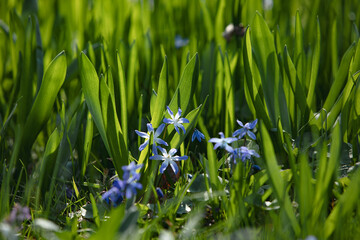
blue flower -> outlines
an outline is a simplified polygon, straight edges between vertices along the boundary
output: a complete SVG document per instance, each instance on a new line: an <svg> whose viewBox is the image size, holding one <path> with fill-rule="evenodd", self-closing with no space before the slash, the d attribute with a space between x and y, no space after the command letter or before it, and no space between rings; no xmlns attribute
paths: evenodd
<svg viewBox="0 0 360 240"><path fill-rule="evenodd" d="M173 124L175 128L176 131L180 134L178 127L182 129L184 134L186 133L184 126L183 127L182 123L189 123L189 120L185 118L180 118L182 111L179 107L177 114L174 116L173 112L172 112L168 106L167 105L167 110L171 118L171 119L164 118L163 122L169 124Z"/></svg>
<svg viewBox="0 0 360 240"><path fill-rule="evenodd" d="M182 156L182 157L175 155L174 157L174 154L178 151L175 149L171 149L168 153L164 148L158 147L162 153L162 155L155 155L149 158L149 159L154 160L162 160L164 161L161 166L160 169L160 173L162 173L165 171L169 164L170 164L171 167L175 174L177 174L179 170L177 165L175 161L185 160L189 157L187 156Z"/></svg>
<svg viewBox="0 0 360 240"><path fill-rule="evenodd" d="M143 138L145 138L145 142L144 143L140 145L139 150L141 151L145 149L145 148L149 143L151 133L153 133L153 147L152 151L156 153L156 143L168 146L168 144L163 140L159 138L159 137L164 129L165 128L165 124L161 124L157 129L155 132L154 129L151 123L148 123L147 126L148 131L147 133L136 130L135 131L137 135Z"/></svg>
<svg viewBox="0 0 360 240"><path fill-rule="evenodd" d="M125 196L128 200L137 194L137 189L141 190L142 188L142 187L141 183L136 182L136 179L134 178L130 178L126 181L122 181L120 179L119 183L121 182L121 186L123 190L123 193L125 193Z"/></svg>
<svg viewBox="0 0 360 240"><path fill-rule="evenodd" d="M239 148L235 149L233 153L234 161L236 164L236 158L240 158L244 163L247 160L251 159L251 156L254 156L258 158L261 157L255 151L247 148L248 147L242 146Z"/></svg>
<svg viewBox="0 0 360 240"><path fill-rule="evenodd" d="M261 170L260 166L254 164L253 166L252 164L252 169L256 172L262 171Z"/></svg>
<svg viewBox="0 0 360 240"><path fill-rule="evenodd" d="M164 196L163 192L162 192L161 188L157 187L156 190L157 195L159 199L163 198Z"/></svg>
<svg viewBox="0 0 360 240"><path fill-rule="evenodd" d="M200 131L195 128L194 132L193 133L191 141L193 142L196 138L199 142L201 142L201 139L205 139L205 138L204 134L200 132Z"/></svg>
<svg viewBox="0 0 360 240"><path fill-rule="evenodd" d="M219 134L221 138L212 138L208 141L215 144L214 149L217 149L219 147L223 148L230 153L232 153L234 150L231 146L227 145L233 142L238 140L237 138L231 137L225 138L223 133L221 132L219 132Z"/></svg>
<svg viewBox="0 0 360 240"><path fill-rule="evenodd" d="M185 38L183 38L179 35L176 35L175 38L175 47L178 49L185 46L189 43L189 39Z"/></svg>
<svg viewBox="0 0 360 240"><path fill-rule="evenodd" d="M123 178L123 180L117 179L114 181L112 187L106 192L102 195L102 199L106 201L109 205L110 201L115 207L120 204L123 200L124 196L128 199L129 199L136 195L138 189L142 189L142 185L141 184L137 182L140 178L140 174L135 171L143 166L141 165L143 164L137 165L133 162L132 161L129 165L121 167L124 171Z"/></svg>
<svg viewBox="0 0 360 240"><path fill-rule="evenodd" d="M116 179L113 184L113 187L111 188L106 192L102 195L102 199L106 201L109 205L110 204L110 200L114 207L119 205L123 200L123 189L119 188L122 184L117 182L122 180Z"/></svg>
<svg viewBox="0 0 360 240"><path fill-rule="evenodd" d="M122 167L123 172L124 170L123 176L123 180L128 180L132 175L134 179L139 180L140 178L140 174L136 172L136 170L142 168L143 165L142 164L136 165L135 162L131 162L129 165L125 166Z"/></svg>
<svg viewBox="0 0 360 240"><path fill-rule="evenodd" d="M236 135L240 139L246 135L247 134L251 139L256 140L256 135L252 132L250 130L255 128L256 125L258 120L256 118L253 122L249 123L247 123L244 125L241 121L237 120L238 123L242 128L239 129L234 132L233 134L234 138Z"/></svg>

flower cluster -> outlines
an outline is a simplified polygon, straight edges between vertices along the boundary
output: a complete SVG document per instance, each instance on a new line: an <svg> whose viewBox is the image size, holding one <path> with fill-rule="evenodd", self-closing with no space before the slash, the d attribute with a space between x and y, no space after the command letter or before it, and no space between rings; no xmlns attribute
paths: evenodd
<svg viewBox="0 0 360 240"><path fill-rule="evenodd" d="M131 162L129 165L121 167L124 172L123 175L123 180L117 179L113 182L113 186L106 192L102 195L102 199L106 201L108 204L112 203L115 207L121 203L123 201L124 197L128 199L129 199L136 195L138 188L139 190L143 189L141 184L137 182L140 178L140 174L136 171L142 167L142 164L136 165L135 162Z"/></svg>
<svg viewBox="0 0 360 240"><path fill-rule="evenodd" d="M166 118L162 121L165 122L159 126L155 131L151 123L147 124L148 131L147 133L136 130L135 131L137 135L145 139L145 141L139 148L140 151L144 150L149 143L151 135L153 136L152 153L155 154L148 159L155 160L162 160L163 162L160 168L160 173L164 173L169 165L176 175L178 173L179 169L175 161L185 160L189 157L183 156L181 157L174 154L178 151L173 148L168 151L162 147L157 145L157 144L161 145L168 146L168 143L167 143L159 137L162 133L165 128L165 124L172 124L178 134L182 134L179 129L181 129L183 134L187 133L186 132L186 128L181 124L185 123L189 123L189 120L185 118L181 118L182 111L179 107L177 114L176 112L175 116L171 109L167 105L167 111L171 118ZM195 137L200 141L204 136L202 133L195 129L197 135ZM158 150L160 150L161 154L158 154ZM194 140L194 136L193 134L192 140Z"/></svg>
<svg viewBox="0 0 360 240"><path fill-rule="evenodd" d="M253 120L255 121L249 123L243 124L241 121L237 120L237 121L241 128L236 130L233 134L233 135L234 136L225 138L224 134L221 132L219 133L220 137L221 138L212 138L208 141L215 144L213 149L217 149L219 147L225 149L229 154L230 152L230 156L234 163L237 163L236 159L241 159L242 162L245 162L246 160L250 160L252 156L259 158L259 154L254 151L256 150L249 149L245 146L242 146L234 149L230 144L241 139L247 135L249 137L254 140L256 140L256 136L252 131L255 127L257 123L257 119Z"/></svg>

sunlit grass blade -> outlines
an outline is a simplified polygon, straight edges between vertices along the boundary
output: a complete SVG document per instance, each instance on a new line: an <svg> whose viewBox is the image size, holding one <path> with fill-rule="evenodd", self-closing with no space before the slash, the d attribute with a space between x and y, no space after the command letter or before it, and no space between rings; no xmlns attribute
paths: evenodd
<svg viewBox="0 0 360 240"><path fill-rule="evenodd" d="M293 60L294 58L294 64L296 67L296 71L299 79L303 86L306 86L305 77L306 77L305 64L305 56L303 40L303 30L299 11L296 12L295 29L295 40L294 55Z"/></svg>
<svg viewBox="0 0 360 240"><path fill-rule="evenodd" d="M234 128L235 122L235 104L234 89L234 85L232 77L232 73L228 54L226 52L223 60L225 75L225 81L224 86L226 103L225 130L226 135L230 135ZM236 56L235 61L237 61L237 57Z"/></svg>
<svg viewBox="0 0 360 240"><path fill-rule="evenodd" d="M248 102L253 102L248 104L251 106L253 103L254 109L253 115L254 115L262 119L268 128L272 127L271 126L271 121L267 109L266 109L260 92L261 86L261 78L257 68L255 66L255 61L253 58L251 38L250 31L248 28L245 35L244 61L245 74L247 86L251 100L246 98ZM249 95L244 95L247 97Z"/></svg>
<svg viewBox="0 0 360 240"><path fill-rule="evenodd" d="M322 222L319 222L327 216L327 205L329 202L330 193L337 175L337 168L339 165L339 160L341 149L341 142L342 144L340 124L336 124L335 128L333 129L332 136L332 140L330 150L330 157L331 158L327 159L327 147L324 143L322 146L319 158L319 168L318 172L316 176L316 182L314 200L314 210L312 213L312 222L322 228ZM324 234L324 232L321 233Z"/></svg>
<svg viewBox="0 0 360 240"><path fill-rule="evenodd" d="M294 94L295 94L295 99L296 103L299 107L302 113L305 114L306 112L307 106L305 101L306 97L303 87L299 78L298 73L293 62L290 57L289 54L287 47L285 45L284 54L284 63L285 71L289 79L290 85Z"/></svg>
<svg viewBox="0 0 360 240"><path fill-rule="evenodd" d="M314 104L315 99L314 96L316 84L318 76L318 72L320 61L320 47L321 39L320 24L318 19L317 24L317 29L316 42L314 47L312 59L311 64L311 70L309 83L307 97L306 99L308 107L313 110L315 109Z"/></svg>
<svg viewBox="0 0 360 240"><path fill-rule="evenodd" d="M102 116L99 96L100 92L99 79L95 70L93 66L90 61L84 53L81 53L79 58L80 80L81 78L82 87L85 98L86 103L93 117L96 126L109 153L110 151L109 144L107 139L106 134L105 128Z"/></svg>
<svg viewBox="0 0 360 240"><path fill-rule="evenodd" d="M104 78L100 78L100 92L101 104L102 116L106 133L106 136L108 140L110 151L109 153L112 158L116 170L121 176L122 171L121 166L127 165L128 161L128 153L121 127L117 117L115 105L114 106L115 100L111 94L110 90L106 84Z"/></svg>
<svg viewBox="0 0 360 240"><path fill-rule="evenodd" d="M89 159L91 151L93 134L93 121L92 116L90 112L87 113L87 118L86 125L84 142L83 151L83 157L81 161L81 172L83 178L85 175L86 169Z"/></svg>
<svg viewBox="0 0 360 240"><path fill-rule="evenodd" d="M339 236L345 236L350 233L343 232L347 229L342 229L342 226L338 224L342 221L348 221L354 217L354 211L358 204L360 193L359 185L360 183L360 173L358 170L352 177L349 185L343 194L338 201L336 205L325 222L324 230L325 232L325 238L330 238L336 230ZM351 237L351 232L350 235Z"/></svg>
<svg viewBox="0 0 360 240"><path fill-rule="evenodd" d="M120 109L121 115L120 119L121 121L121 125L123 130L124 138L126 145L128 145L128 123L127 106L127 102L126 83L125 74L119 53L117 53L117 65L119 82L120 96L120 105L121 111Z"/></svg>
<svg viewBox="0 0 360 240"><path fill-rule="evenodd" d="M154 128L157 128L160 124L162 120L165 113L167 99L168 89L168 61L166 56L165 55L163 66L161 71L159 80L157 93L152 110L151 117L151 122Z"/></svg>
<svg viewBox="0 0 360 240"><path fill-rule="evenodd" d="M329 111L334 104L340 93L343 88L343 87L348 76L348 72L352 58L355 52L355 43L353 43L348 49L344 55L341 61L338 71L336 75L333 83L330 89L330 91L325 101L323 108Z"/></svg>
<svg viewBox="0 0 360 240"><path fill-rule="evenodd" d="M186 66L181 76L179 83L173 96L169 104L170 109L173 111L177 111L178 107L179 109L180 107L184 114L186 114L190 106L190 104L189 104L191 100L196 87L199 73L199 59L198 54L195 54L195 56L191 58L189 62Z"/></svg>
<svg viewBox="0 0 360 240"><path fill-rule="evenodd" d="M67 67L67 64L65 52L64 51L57 55L45 71L41 86L37 96L28 115L24 129L24 133L23 137L24 141L24 145L28 148L32 145L39 132L45 123L49 118L57 95L65 79Z"/></svg>
<svg viewBox="0 0 360 240"><path fill-rule="evenodd" d="M285 183L280 173L280 170L276 160L276 157L271 139L269 134L264 125L261 121L260 126L260 130L262 142L263 153L271 185L274 191L274 193L278 201L279 201L280 207L285 213L287 218L290 223L291 227L294 232L297 237L300 232L300 227L298 223L288 195L285 188Z"/></svg>

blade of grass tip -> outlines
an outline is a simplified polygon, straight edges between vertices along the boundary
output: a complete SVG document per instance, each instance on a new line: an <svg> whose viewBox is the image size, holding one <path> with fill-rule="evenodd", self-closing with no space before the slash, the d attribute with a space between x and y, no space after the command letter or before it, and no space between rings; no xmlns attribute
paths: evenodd
<svg viewBox="0 0 360 240"><path fill-rule="evenodd" d="M76 197L79 198L79 191L77 187L73 176L72 180L72 184L75 192Z"/></svg>
<svg viewBox="0 0 360 240"><path fill-rule="evenodd" d="M280 172L280 169L276 161L276 157L271 139L269 134L263 122L260 122L260 129L262 144L263 154L265 161L271 185L274 190L275 195L280 204L280 208L283 209L285 214L289 221L296 236L300 235L300 227L297 221L288 195L285 190L285 184Z"/></svg>

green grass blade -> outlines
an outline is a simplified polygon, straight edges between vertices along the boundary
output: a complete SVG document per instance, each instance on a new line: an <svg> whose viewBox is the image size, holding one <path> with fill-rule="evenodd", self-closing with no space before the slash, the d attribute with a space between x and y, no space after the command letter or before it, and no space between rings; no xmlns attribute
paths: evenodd
<svg viewBox="0 0 360 240"><path fill-rule="evenodd" d="M189 108L190 104L189 104L191 100L196 87L199 74L199 58L197 52L194 57L191 59L185 67L175 92L169 105L170 109L174 112L177 112L179 106L185 115Z"/></svg>
<svg viewBox="0 0 360 240"><path fill-rule="evenodd" d="M293 59L295 64L299 79L302 84L304 84L305 76L306 76L305 65L305 55L303 45L304 47L303 40L303 31L299 11L296 12L295 29L295 40L294 55Z"/></svg>
<svg viewBox="0 0 360 240"><path fill-rule="evenodd" d="M263 120L267 127L267 128L271 128L271 121L268 114L267 110L264 105L262 98L259 92L261 87L261 82L259 74L255 66L255 61L253 58L252 46L250 32L249 30L246 31L245 40L244 63L246 81L249 93L250 96L256 111L253 112L253 115Z"/></svg>
<svg viewBox="0 0 360 240"><path fill-rule="evenodd" d="M168 63L167 58L165 55L163 66L160 75L158 86L157 95L155 99L153 107L152 116L151 122L154 128L157 128L161 123L162 122L166 107L168 88Z"/></svg>
<svg viewBox="0 0 360 240"><path fill-rule="evenodd" d="M119 53L117 53L117 65L119 81L120 95L121 119L121 125L123 128L124 139L127 146L128 144L128 124L127 105L127 100L126 83L125 74L121 60Z"/></svg>
<svg viewBox="0 0 360 240"><path fill-rule="evenodd" d="M277 119L281 116L282 125L286 131L291 132L289 115L285 98L281 76L275 48L274 38L269 29L265 21L261 15L258 12L255 16L252 26L252 44L257 66L260 72L263 91L269 116L273 127L277 125Z"/></svg>
<svg viewBox="0 0 360 240"><path fill-rule="evenodd" d="M25 124L23 139L24 139L24 143L27 147L31 147L38 134L43 126L49 118L57 95L65 79L67 65L65 53L64 51L57 55L54 59L50 64L45 72L39 92L35 100Z"/></svg>
<svg viewBox="0 0 360 240"><path fill-rule="evenodd" d="M321 41L320 24L318 19L317 24L317 29L316 42L312 58L311 67L311 71L309 87L306 101L309 108L314 110L315 108L315 100L314 95L315 91L316 83L320 61L320 45Z"/></svg>
<svg viewBox="0 0 360 240"><path fill-rule="evenodd" d="M93 134L93 125L94 125L91 113L89 112L88 111L87 117L85 133L85 136L83 150L83 157L81 163L81 174L83 178L85 175L86 169L89 159L91 151Z"/></svg>
<svg viewBox="0 0 360 240"><path fill-rule="evenodd" d="M102 116L99 95L100 88L99 87L99 79L95 70L92 64L86 55L82 52L80 55L79 59L80 77L83 91L85 98L86 103L93 117L95 124L98 129L105 146L110 154L110 150L108 140L107 140L105 128Z"/></svg>
<svg viewBox="0 0 360 240"><path fill-rule="evenodd" d="M355 52L355 43L353 43L348 49L345 53L341 61L340 66L336 75L333 83L331 87L328 95L326 99L323 108L327 110L325 111L330 111L330 110L336 101L343 87L348 75L348 72L352 58Z"/></svg>
<svg viewBox="0 0 360 240"><path fill-rule="evenodd" d="M260 130L262 142L263 154L265 161L271 185L274 190L275 195L280 204L280 208L283 209L292 228L296 236L300 233L300 227L297 221L288 195L285 190L285 183L281 175L279 167L276 160L276 157L271 139L269 134L264 125L261 121L260 126Z"/></svg>
<svg viewBox="0 0 360 240"><path fill-rule="evenodd" d="M290 81L292 90L294 92L295 96L295 100L300 109L303 114L305 114L307 106L305 101L304 100L306 97L303 87L300 80L296 69L289 55L289 53L286 46L285 45L284 54L284 63L285 71Z"/></svg>
<svg viewBox="0 0 360 240"><path fill-rule="evenodd" d="M115 168L120 176L122 172L121 166L128 164L128 153L121 127L116 113L116 109L114 104L115 100L111 94L110 90L106 84L104 78L100 78L100 89L101 107L104 125L105 126L106 136L108 140L110 151L109 153L112 158Z"/></svg>
<svg viewBox="0 0 360 240"><path fill-rule="evenodd" d="M327 219L326 219L324 228L325 234L326 239L330 238L332 234L335 230L343 231L341 228L341 220L347 221L352 218L353 218L353 214L355 209L358 205L359 198L360 194L360 190L359 186L360 182L360 171L358 171L352 176L351 181L344 194L339 199L337 204L332 211Z"/></svg>

